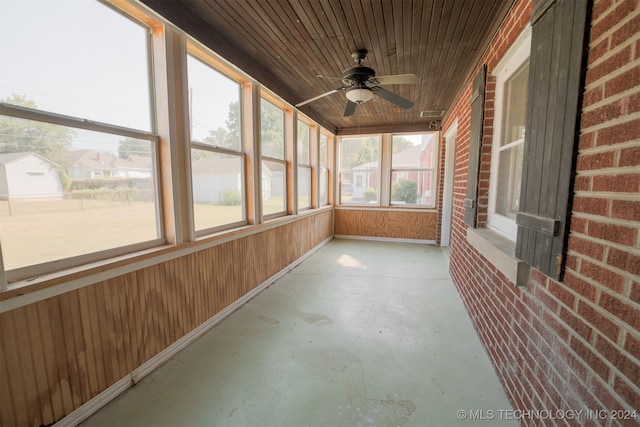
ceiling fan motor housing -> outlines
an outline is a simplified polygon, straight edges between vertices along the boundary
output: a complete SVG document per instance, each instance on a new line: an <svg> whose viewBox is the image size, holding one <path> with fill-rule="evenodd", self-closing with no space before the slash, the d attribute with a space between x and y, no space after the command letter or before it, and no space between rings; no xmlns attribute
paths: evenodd
<svg viewBox="0 0 640 427"><path fill-rule="evenodd" d="M343 72L343 83L347 86L363 86L371 78L375 77L375 71L371 68L364 66L359 65L348 69Z"/></svg>

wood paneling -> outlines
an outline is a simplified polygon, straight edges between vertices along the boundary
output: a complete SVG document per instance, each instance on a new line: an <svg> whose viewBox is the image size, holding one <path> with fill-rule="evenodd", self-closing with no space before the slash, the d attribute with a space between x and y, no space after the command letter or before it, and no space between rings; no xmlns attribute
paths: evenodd
<svg viewBox="0 0 640 427"><path fill-rule="evenodd" d="M343 70L356 65L350 54L357 49L366 49L370 52L363 64L374 69L378 76L409 73L415 74L423 80L420 85L391 85L389 90L416 103L410 110L404 110L382 99L377 98L359 106L353 117L343 117L346 99L343 92L328 96L301 107L301 111L333 132L356 133L362 128L422 126L421 130L427 130L430 122L418 116L421 110L448 109L460 86L472 71L497 27L514 0L406 0L402 1L374 0L197 0L182 2L142 0L146 4L229 61L247 72L292 105L342 86L341 80L316 76L341 77Z"/></svg>
<svg viewBox="0 0 640 427"><path fill-rule="evenodd" d="M386 210L380 210L336 209L335 214L335 235L407 239L436 240L437 212Z"/></svg>
<svg viewBox="0 0 640 427"><path fill-rule="evenodd" d="M59 420L125 376L211 317L259 285L332 235L332 210L306 215L291 223L234 240L159 264L6 312L0 315L0 425L10 427L47 425Z"/></svg>

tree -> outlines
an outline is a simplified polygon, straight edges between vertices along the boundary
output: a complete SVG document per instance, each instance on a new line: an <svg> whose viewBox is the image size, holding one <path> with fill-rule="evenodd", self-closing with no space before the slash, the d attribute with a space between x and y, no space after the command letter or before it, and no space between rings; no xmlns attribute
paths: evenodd
<svg viewBox="0 0 640 427"><path fill-rule="evenodd" d="M73 130L68 127L47 123L4 116L0 118L0 153L34 152L52 161L60 162L71 146L74 135ZM23 96L14 94L9 97L0 101L9 104L33 109L37 109L36 103Z"/></svg>
<svg viewBox="0 0 640 427"><path fill-rule="evenodd" d="M279 108L262 98L261 105L261 119L260 123L262 155L278 158L282 158L284 151L284 112Z"/></svg>
<svg viewBox="0 0 640 427"><path fill-rule="evenodd" d="M119 141L118 156L123 159L128 159L132 155L137 155L141 156L150 157L151 155L151 145L149 141L145 140L137 139L129 137L125 137L127 139Z"/></svg>
<svg viewBox="0 0 640 427"><path fill-rule="evenodd" d="M394 136L393 139L393 152L394 154L405 150L414 146L414 144L403 136Z"/></svg>

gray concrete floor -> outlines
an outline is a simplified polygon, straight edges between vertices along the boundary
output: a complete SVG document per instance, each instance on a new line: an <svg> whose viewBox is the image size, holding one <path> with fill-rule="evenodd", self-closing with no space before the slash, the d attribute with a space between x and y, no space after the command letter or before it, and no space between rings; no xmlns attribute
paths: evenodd
<svg viewBox="0 0 640 427"><path fill-rule="evenodd" d="M333 240L161 367L86 421L83 426L436 426L517 425L515 421L500 420L500 410L512 410L484 348L476 334L448 273L448 257L437 247L413 244L346 240Z"/></svg>

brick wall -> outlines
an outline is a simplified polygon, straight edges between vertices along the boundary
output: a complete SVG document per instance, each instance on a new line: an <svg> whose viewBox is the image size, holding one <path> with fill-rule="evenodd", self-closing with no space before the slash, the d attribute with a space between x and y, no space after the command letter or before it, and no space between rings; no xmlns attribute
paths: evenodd
<svg viewBox="0 0 640 427"><path fill-rule="evenodd" d="M518 288L496 269L487 258L467 243L463 204L467 180L471 83L469 82L444 121L443 134L458 118L458 131L454 180L454 212L451 247L451 273L474 324L488 351L514 408L525 411L534 410L640 410L640 0L594 0L593 5L586 80L565 278L561 284L533 269L527 288ZM490 74L529 20L532 8L531 0L518 0L483 58ZM495 82L491 76L488 80L479 192L479 227L486 227L486 218ZM534 416L522 419L523 425L640 425L640 412L635 420L613 420L609 412L595 412L578 420L558 419L542 422Z"/></svg>

